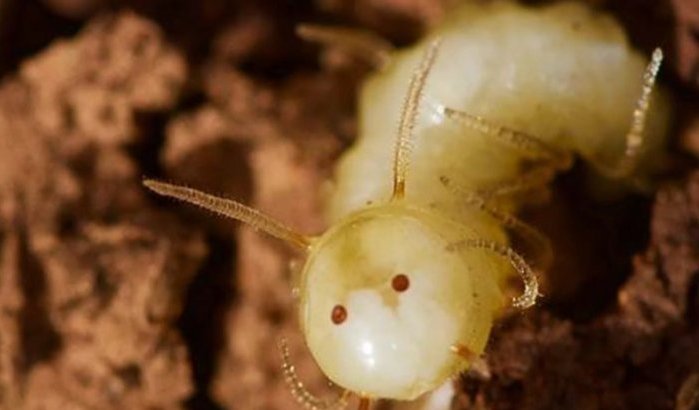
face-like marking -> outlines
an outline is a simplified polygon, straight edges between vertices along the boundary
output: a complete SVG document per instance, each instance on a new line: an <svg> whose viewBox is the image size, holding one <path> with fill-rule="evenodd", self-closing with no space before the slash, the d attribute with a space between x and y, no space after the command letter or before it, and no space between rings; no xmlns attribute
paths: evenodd
<svg viewBox="0 0 699 410"><path fill-rule="evenodd" d="M485 304L477 304L466 296L474 292L490 294L497 291L493 273L487 271L488 263L478 262L479 270L471 266L472 254L467 264L459 251L445 251L451 237L461 237L466 233L447 220L426 221L408 212L389 207L375 209L352 217L315 243L313 257L306 262L300 286L306 289L301 305L302 320L311 352L328 377L339 386L362 395L409 400L433 388L468 364L465 360L452 352L451 345L461 341L479 353L485 343L484 331L493 308ZM483 274L483 280L475 283L471 278ZM438 266L431 262L438 258L442 263Z"/></svg>
<svg viewBox="0 0 699 410"><path fill-rule="evenodd" d="M334 306L331 313L331 318L332 322L336 325L339 325L343 323L347 318L348 314L346 308L342 305L339 304Z"/></svg>
<svg viewBox="0 0 699 410"><path fill-rule="evenodd" d="M392 288L397 292L404 292L408 289L410 285L410 281L407 275L403 274L398 274L392 278L391 284Z"/></svg>

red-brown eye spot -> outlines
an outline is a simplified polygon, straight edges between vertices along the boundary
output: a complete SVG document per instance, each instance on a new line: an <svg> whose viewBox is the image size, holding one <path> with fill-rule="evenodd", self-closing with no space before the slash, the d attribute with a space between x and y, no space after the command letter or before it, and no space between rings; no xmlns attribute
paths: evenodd
<svg viewBox="0 0 699 410"><path fill-rule="evenodd" d="M408 277L404 274L399 274L393 277L391 284L393 289L398 292L402 292L406 291L409 287L410 285L410 281Z"/></svg>
<svg viewBox="0 0 699 410"><path fill-rule="evenodd" d="M341 324L346 320L348 315L346 310L344 306L340 305L336 305L332 310L331 315L331 319L333 323L337 325Z"/></svg>

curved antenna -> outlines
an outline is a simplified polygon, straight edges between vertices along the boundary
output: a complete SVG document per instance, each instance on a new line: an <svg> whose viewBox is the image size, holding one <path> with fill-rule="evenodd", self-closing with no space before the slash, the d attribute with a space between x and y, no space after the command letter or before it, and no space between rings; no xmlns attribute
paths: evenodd
<svg viewBox="0 0 699 410"><path fill-rule="evenodd" d="M285 380L290 389L292 394L299 404L308 410L337 410L344 409L348 404L349 391L345 390L340 396L333 400L321 399L310 393L299 379L294 366L291 363L288 345L286 339L282 338L279 343L279 347L283 361L282 368Z"/></svg>
<svg viewBox="0 0 699 410"><path fill-rule="evenodd" d="M663 58L663 53L660 48L656 48L653 53L650 61L647 66L643 76L643 84L642 91L632 115L632 121L631 126L625 138L626 146L625 151L618 163L610 167L606 172L609 176L618 178L627 176L632 173L639 160L639 154L645 142L644 131L652 93Z"/></svg>
<svg viewBox="0 0 699 410"><path fill-rule="evenodd" d="M405 194L405 179L413 144L413 136L415 124L422 98L427 76L433 66L441 40L438 38L429 44L424 54L419 67L412 75L401 113L400 121L394 150L393 173L393 185L392 200L402 199Z"/></svg>
<svg viewBox="0 0 699 410"><path fill-rule="evenodd" d="M338 27L310 24L301 24L296 27L296 32L298 36L305 40L315 42L327 46L336 46L353 54L364 59L374 67L378 69L383 69L390 63L391 59L390 55L394 48L388 41L373 32L366 30L354 28Z"/></svg>
<svg viewBox="0 0 699 410"><path fill-rule="evenodd" d="M143 184L151 190L161 195L174 198L197 206L223 216L241 221L252 226L253 228L261 230L296 247L306 250L310 247L311 238L301 234L255 209L246 206L236 201L218 197L190 188L148 179L144 179Z"/></svg>
<svg viewBox="0 0 699 410"><path fill-rule="evenodd" d="M453 243L448 245L446 249L451 250L462 248L485 249L507 259L515 270L518 272L524 283L524 291L520 296L513 298L513 305L517 308L524 309L532 307L536 302L537 297L540 296L538 289L539 289L538 281L535 274L531 268L521 256L511 248L496 242L482 239L469 239Z"/></svg>

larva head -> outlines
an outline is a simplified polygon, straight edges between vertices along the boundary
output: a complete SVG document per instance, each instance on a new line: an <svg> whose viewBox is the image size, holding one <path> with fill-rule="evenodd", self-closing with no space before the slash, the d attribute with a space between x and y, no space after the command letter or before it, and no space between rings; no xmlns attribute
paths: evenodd
<svg viewBox="0 0 699 410"><path fill-rule="evenodd" d="M364 397L363 406L369 405L368 397L410 400L441 385L445 380L467 367L473 356L482 352L496 311L500 309L502 300L497 279L503 269L491 256L475 249L451 246L476 236L468 228L431 212L411 207L404 201L406 176L413 128L426 76L434 61L438 41L428 48L422 63L412 78L399 128L393 167L393 195L388 203L366 209L348 216L318 238L309 238L260 213L237 202L216 197L189 188L148 180L144 183L156 192L190 202L210 210L248 223L308 252L299 287L301 320L308 347L325 374L337 384ZM308 408L330 409L346 404L344 397L333 403L319 400L306 391L298 380L284 350L285 374L299 400Z"/></svg>
<svg viewBox="0 0 699 410"><path fill-rule="evenodd" d="M302 275L300 313L307 344L320 367L334 383L365 396L409 400L437 387L454 374L468 366L468 360L452 351L455 346L464 346L476 355L481 352L487 339L494 313L501 299L494 278L492 261L473 253L448 249L451 238L464 236L463 228L452 226L433 215L398 205L389 204L352 215L331 229L314 243Z"/></svg>

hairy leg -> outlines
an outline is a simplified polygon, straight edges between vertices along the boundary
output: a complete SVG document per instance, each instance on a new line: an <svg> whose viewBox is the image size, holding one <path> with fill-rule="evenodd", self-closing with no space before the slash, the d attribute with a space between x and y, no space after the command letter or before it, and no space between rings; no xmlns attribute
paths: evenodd
<svg viewBox="0 0 699 410"><path fill-rule="evenodd" d="M447 177L441 177L440 180L445 187L455 193L461 198L463 198L465 204L487 214L499 222L518 238L523 241L525 245L526 253L533 262L532 264L540 270L545 270L551 263L553 259L553 253L551 244L547 237L541 233L535 228L519 219L509 213L487 203L486 197L482 196L475 192L468 192L460 188L454 184Z"/></svg>
<svg viewBox="0 0 699 410"><path fill-rule="evenodd" d="M524 157L537 160L543 160L551 163L556 169L568 169L572 164L573 157L570 152L560 150L552 146L541 139L535 136L500 125L491 122L482 117L474 115L447 107L444 111L446 116L464 126L478 131L493 141L509 147L517 151Z"/></svg>

